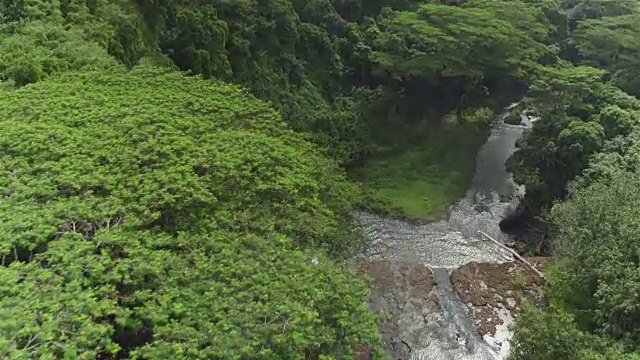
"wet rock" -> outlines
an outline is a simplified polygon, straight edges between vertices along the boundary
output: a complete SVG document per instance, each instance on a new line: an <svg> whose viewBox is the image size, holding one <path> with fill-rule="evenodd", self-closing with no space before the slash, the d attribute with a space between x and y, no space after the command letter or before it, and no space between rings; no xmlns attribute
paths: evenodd
<svg viewBox="0 0 640 360"><path fill-rule="evenodd" d="M523 296L530 301L540 301L540 288L542 281L527 268L516 262L508 262L503 264L473 263L465 265L453 271L451 278L453 285L461 300L468 306L480 333L484 335L494 336L498 327L503 324L504 312L517 312L520 308ZM551 262L552 258L532 258L527 260L531 262L542 272Z"/></svg>
<svg viewBox="0 0 640 360"><path fill-rule="evenodd" d="M395 360L407 360L411 358L411 354L414 349L427 347L428 343L434 332L442 327L442 318L434 289L435 282L431 272L427 267L422 265L384 260L377 261L360 261L358 265L359 271L367 274L371 281L371 290L370 309L375 312L383 312L387 314L387 318L379 323L379 329L386 352Z"/></svg>

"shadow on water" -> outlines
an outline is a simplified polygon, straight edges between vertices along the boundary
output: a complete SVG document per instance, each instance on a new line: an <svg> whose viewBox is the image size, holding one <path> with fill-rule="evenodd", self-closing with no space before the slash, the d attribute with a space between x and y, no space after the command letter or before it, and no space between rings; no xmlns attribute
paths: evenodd
<svg viewBox="0 0 640 360"><path fill-rule="evenodd" d="M372 259L383 259L393 261L419 263L430 267L433 273L446 328L427 339L410 355L413 360L492 360L498 358L497 353L481 337L468 315L465 307L452 289L449 277L449 270L471 262L499 263L511 259L494 244L483 239L478 232L482 231L505 243L509 238L500 231L499 221L516 208L524 190L516 185L504 164L515 150L517 140L522 136L523 130L531 125L531 119L523 118L523 126L505 125L502 117L494 126L489 137L478 153L474 177L465 197L451 208L447 219L423 225L415 225L370 213L360 212L355 214L366 235L372 240L372 246L367 256Z"/></svg>

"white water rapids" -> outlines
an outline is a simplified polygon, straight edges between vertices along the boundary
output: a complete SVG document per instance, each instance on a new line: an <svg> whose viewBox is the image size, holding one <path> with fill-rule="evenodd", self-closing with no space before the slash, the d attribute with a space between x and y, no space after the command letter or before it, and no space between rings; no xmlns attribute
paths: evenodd
<svg viewBox="0 0 640 360"><path fill-rule="evenodd" d="M524 191L513 182L512 175L506 171L505 162L515 150L516 141L521 137L524 129L530 126L535 119L529 119L523 116L523 126L506 125L501 119L494 126L488 139L477 155L475 175L466 196L451 208L448 219L422 225L415 225L373 214L360 212L354 215L372 242L368 258L417 263L431 267L436 283L438 296L446 326L428 339L421 339L422 344L411 353L411 360L490 360L501 359L505 356L482 339L468 315L465 307L453 291L449 278L449 270L471 262L500 263L511 259L494 244L482 238L478 231L482 231L500 241L508 241L507 236L500 231L499 221L516 207Z"/></svg>

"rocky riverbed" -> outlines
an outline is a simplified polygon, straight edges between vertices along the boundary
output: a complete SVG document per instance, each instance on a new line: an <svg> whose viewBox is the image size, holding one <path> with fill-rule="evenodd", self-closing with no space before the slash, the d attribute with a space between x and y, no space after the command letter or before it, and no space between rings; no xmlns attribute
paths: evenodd
<svg viewBox="0 0 640 360"><path fill-rule="evenodd" d="M412 352L416 349L427 347L433 333L437 331L443 327L443 317L435 290L435 283L431 270L426 266L408 263L403 263L382 260L378 261L363 261L358 264L359 271L367 274L371 281L371 294L370 307L372 311L384 315L379 324L379 328L385 351L394 359L410 359Z"/></svg>
<svg viewBox="0 0 640 360"><path fill-rule="evenodd" d="M439 351L433 348L447 346L447 342L464 342L463 338L450 339L457 334L449 334L446 330L448 324L438 300L437 285L432 272L427 266L412 263L383 260L375 261L358 261L358 270L370 279L371 289L370 309L374 312L383 315L379 327L385 351L393 360L408 360L417 358L416 351ZM452 271L450 277L454 291L466 307L465 311L473 323L479 335L493 348L495 359L505 359L509 351L510 326L521 309L523 299L531 301L543 301L543 295L540 288L542 281L529 269L518 262L511 261L499 264L491 263L469 263ZM544 270L551 262L551 258L530 258L529 261L540 270ZM362 352L361 360L365 360L369 358L366 352Z"/></svg>
<svg viewBox="0 0 640 360"><path fill-rule="evenodd" d="M478 153L474 177L466 196L451 207L447 218L433 223L418 225L363 212L354 214L364 233L371 241L371 248L359 258L359 269L370 277L372 286L371 311L384 313L386 317L380 323L380 330L386 352L395 360L505 360L509 350L509 326L517 312L523 298L539 299L538 280L529 272L515 263L510 254L480 233L487 234L498 242L507 243L513 241L500 230L499 222L514 211L524 190L515 184L504 163L514 151L516 142L529 124L518 126L505 124L502 117L494 127L488 139Z"/></svg>

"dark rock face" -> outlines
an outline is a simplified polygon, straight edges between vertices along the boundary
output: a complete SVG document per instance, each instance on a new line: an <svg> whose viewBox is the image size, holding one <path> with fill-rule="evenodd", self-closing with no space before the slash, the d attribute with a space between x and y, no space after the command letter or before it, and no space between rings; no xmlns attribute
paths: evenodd
<svg viewBox="0 0 640 360"><path fill-rule="evenodd" d="M500 230L505 233L511 234L515 234L524 231L526 224L528 219L525 212L519 209L504 217L499 223Z"/></svg>
<svg viewBox="0 0 640 360"><path fill-rule="evenodd" d="M505 244L511 247L519 253L529 256L553 256L553 248L550 235L553 230L544 222L531 216L529 212L521 205L514 211L505 216L499 223L500 230L505 233L510 235L514 240L510 243Z"/></svg>
<svg viewBox="0 0 640 360"><path fill-rule="evenodd" d="M371 292L370 307L372 311L378 313L383 312L388 316L378 324L384 348L389 356L395 360L406 360L410 359L412 351L426 346L434 331L442 326L442 317L436 294L434 290L435 283L431 270L425 266L413 263L403 263L385 260L363 261L358 264L359 271L367 274L371 280ZM364 355L361 359L367 359Z"/></svg>

